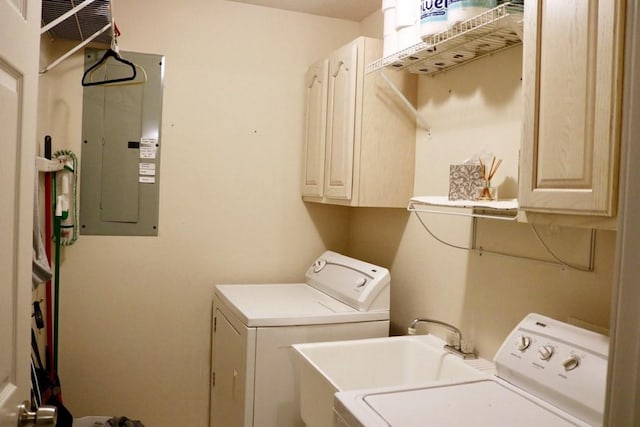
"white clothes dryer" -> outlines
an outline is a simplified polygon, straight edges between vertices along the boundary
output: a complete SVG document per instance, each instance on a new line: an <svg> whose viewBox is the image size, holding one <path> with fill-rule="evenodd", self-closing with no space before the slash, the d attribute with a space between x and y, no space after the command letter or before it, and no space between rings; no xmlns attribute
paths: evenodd
<svg viewBox="0 0 640 427"><path fill-rule="evenodd" d="M327 251L310 266L306 273L306 282L294 284L220 284L215 287L212 365L211 423L213 427L292 427L305 426L300 417L298 384L291 344L379 337L387 336L389 329L390 273L385 268Z"/></svg>

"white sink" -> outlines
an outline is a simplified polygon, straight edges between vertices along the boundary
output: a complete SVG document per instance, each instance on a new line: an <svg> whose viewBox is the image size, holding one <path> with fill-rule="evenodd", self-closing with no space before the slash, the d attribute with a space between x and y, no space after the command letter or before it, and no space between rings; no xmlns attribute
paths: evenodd
<svg viewBox="0 0 640 427"><path fill-rule="evenodd" d="M333 425L333 397L336 392L364 389L399 386L424 386L438 382L482 378L487 375L471 366L460 358L443 350L443 341L430 335L418 335L318 343L298 344L293 346L297 358L299 370L301 415L308 427Z"/></svg>

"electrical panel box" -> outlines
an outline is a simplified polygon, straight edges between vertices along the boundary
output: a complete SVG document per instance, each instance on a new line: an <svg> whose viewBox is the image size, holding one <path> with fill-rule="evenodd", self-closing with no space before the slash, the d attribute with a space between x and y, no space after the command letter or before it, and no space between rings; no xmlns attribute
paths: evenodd
<svg viewBox="0 0 640 427"><path fill-rule="evenodd" d="M121 52L120 56L132 65L110 58L83 77L83 83L91 83L84 87L81 162L80 233L86 235L117 235L158 236L158 224L161 139L160 138L164 68L164 57L160 55L128 52ZM85 71L89 69L105 57L106 50L85 49ZM98 82L120 80L131 77L135 68L135 79L103 84L94 84Z"/></svg>

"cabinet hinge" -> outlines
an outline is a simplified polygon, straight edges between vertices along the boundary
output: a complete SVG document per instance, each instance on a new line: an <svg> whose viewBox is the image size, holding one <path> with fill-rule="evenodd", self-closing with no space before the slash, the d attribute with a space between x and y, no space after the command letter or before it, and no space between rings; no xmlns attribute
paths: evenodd
<svg viewBox="0 0 640 427"><path fill-rule="evenodd" d="M215 333L217 329L217 317L214 317L214 319L213 332Z"/></svg>

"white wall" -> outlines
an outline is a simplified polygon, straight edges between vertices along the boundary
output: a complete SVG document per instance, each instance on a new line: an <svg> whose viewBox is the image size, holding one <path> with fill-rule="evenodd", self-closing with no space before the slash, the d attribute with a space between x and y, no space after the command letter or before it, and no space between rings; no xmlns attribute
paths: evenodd
<svg viewBox="0 0 640 427"><path fill-rule="evenodd" d="M211 301L214 283L302 281L307 266L324 248L346 251L348 209L302 203L299 191L301 169L304 104L304 74L309 64L359 35L360 24L232 2L207 0L180 2L165 0L114 1L114 14L122 34L118 42L122 50L167 55L163 110L159 237L81 237L75 245L64 249L61 276L60 367L65 403L75 415L127 415L153 427L204 426L208 424ZM54 149L69 148L80 154L81 149L83 57L80 53L41 78L39 141L48 133L53 137ZM74 44L57 41L50 43L45 39L42 66Z"/></svg>
<svg viewBox="0 0 640 427"><path fill-rule="evenodd" d="M585 273L551 265L486 254L482 255L448 247L436 241L427 233L414 215L402 210L359 209L351 212L349 249L352 255L390 266L392 279L392 328L394 333L403 333L414 317L429 317L450 322L460 327L482 357L491 359L508 332L529 312L536 312L565 321L580 321L606 329L609 324L615 233L600 231L596 237L595 272ZM459 163L485 148L504 160L493 181L499 188L500 197L515 197L517 190L518 158L522 108L521 71L521 48L517 47L433 77L420 77L418 109L430 126L430 134L420 128L417 133L416 171L414 189L416 195L448 195L448 164ZM478 223L478 245L491 250L549 260L549 256L541 249L528 225L483 220ZM537 227L543 238L558 255L573 263L585 265L588 258L590 232L585 230ZM460 217L420 214L424 221L440 238L460 246L469 246L471 239L471 221ZM432 332L443 336L444 331L433 328Z"/></svg>

